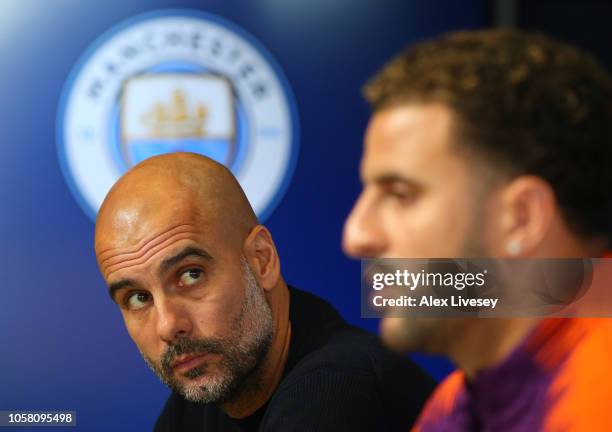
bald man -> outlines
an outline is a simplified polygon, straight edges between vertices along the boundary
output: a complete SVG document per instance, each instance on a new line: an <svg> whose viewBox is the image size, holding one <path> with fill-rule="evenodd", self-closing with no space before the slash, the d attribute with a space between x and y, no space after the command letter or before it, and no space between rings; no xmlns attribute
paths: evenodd
<svg viewBox="0 0 612 432"><path fill-rule="evenodd" d="M120 308L127 329L147 364L173 391L156 424L155 431L373 431L404 431L414 420L433 387L433 381L415 365L383 349L373 337L348 325L329 304L312 295L287 286L281 275L279 258L269 230L260 225L240 185L225 167L199 155L176 153L148 159L131 170L112 187L100 210L96 224L95 249L99 267L109 287L110 295Z"/></svg>

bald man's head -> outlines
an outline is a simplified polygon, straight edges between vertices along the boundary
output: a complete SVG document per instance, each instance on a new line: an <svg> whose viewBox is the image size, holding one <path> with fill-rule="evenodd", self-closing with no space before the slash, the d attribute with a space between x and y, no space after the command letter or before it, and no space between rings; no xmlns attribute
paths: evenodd
<svg viewBox="0 0 612 432"><path fill-rule="evenodd" d="M187 153L174 153L148 159L132 169L115 184L102 204L96 225L95 246L97 260L112 297L121 310L127 330L145 359L162 381L189 400L200 402L222 402L232 400L241 385L274 353L282 352L282 335L275 341L275 328L286 328L288 320L288 292L281 276L278 255L269 231L260 225L240 185L225 167L205 157Z"/></svg>
<svg viewBox="0 0 612 432"><path fill-rule="evenodd" d="M238 182L226 167L208 158L191 153L172 153L150 158L137 165L120 179L112 188L103 202L97 218L95 247L99 262L104 267L104 260L111 256L114 249L128 247L147 241L147 237L177 228L184 224L202 225L223 235L225 239L237 245L258 222L253 210Z"/></svg>

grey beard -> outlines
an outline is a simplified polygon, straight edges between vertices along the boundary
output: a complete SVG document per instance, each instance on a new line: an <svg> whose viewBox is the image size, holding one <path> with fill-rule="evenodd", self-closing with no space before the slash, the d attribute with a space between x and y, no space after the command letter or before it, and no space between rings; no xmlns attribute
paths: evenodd
<svg viewBox="0 0 612 432"><path fill-rule="evenodd" d="M256 377L258 370L271 346L274 332L274 324L271 310L244 256L241 260L245 289L245 297L240 313L231 325L233 338L182 338L167 348L161 357L159 365L141 351L142 358L163 383L187 400L199 403L223 403L231 400L239 393L251 390L258 385ZM212 377L211 382L205 385L193 386L183 384L173 376L172 364L176 357L185 354L217 354L221 356L216 377ZM210 368L206 361L200 365L182 374L184 378L195 379L210 372Z"/></svg>

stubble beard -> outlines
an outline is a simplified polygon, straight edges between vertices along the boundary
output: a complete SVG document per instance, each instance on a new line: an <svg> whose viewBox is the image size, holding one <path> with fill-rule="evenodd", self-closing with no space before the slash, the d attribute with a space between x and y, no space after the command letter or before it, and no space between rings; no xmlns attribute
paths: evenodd
<svg viewBox="0 0 612 432"><path fill-rule="evenodd" d="M159 362L155 362L141 351L144 360L161 381L188 401L199 403L225 403L232 400L237 394L245 391L244 385L256 388L259 384L256 378L258 371L272 343L274 328L272 313L262 290L259 286L246 259L242 256L241 263L245 289L245 296L241 310L232 325L232 336L228 338L183 338L168 348L163 354ZM215 354L221 356L221 360L216 364L214 372L207 361L180 375L189 380L194 380L208 374L208 378L204 384L184 382L175 376L172 364L176 357L185 354Z"/></svg>
<svg viewBox="0 0 612 432"><path fill-rule="evenodd" d="M420 352L447 355L450 347L458 336L463 330L468 322L465 318L423 317L408 317L384 318L382 325L382 338L385 344L396 352ZM456 255L457 258L483 258L488 257L488 251L483 233L483 221L486 221L485 207L474 200L472 209L471 222L466 231L463 243ZM480 199L484 199L488 191L485 189L477 191Z"/></svg>

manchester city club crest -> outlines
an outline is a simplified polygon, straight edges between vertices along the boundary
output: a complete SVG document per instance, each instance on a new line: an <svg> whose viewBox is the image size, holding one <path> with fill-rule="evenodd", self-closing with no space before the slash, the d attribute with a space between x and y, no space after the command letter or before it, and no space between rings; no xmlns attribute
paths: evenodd
<svg viewBox="0 0 612 432"><path fill-rule="evenodd" d="M101 36L83 56L70 75L63 92L58 115L58 147L61 166L70 188L83 210L94 219L105 195L119 177L132 166L151 156L178 151L194 152L210 157L228 167L239 180L260 219L269 216L284 194L292 174L298 151L298 127L295 103L284 75L271 56L254 38L238 27L218 17L194 11L172 10L145 14L124 22Z"/></svg>

